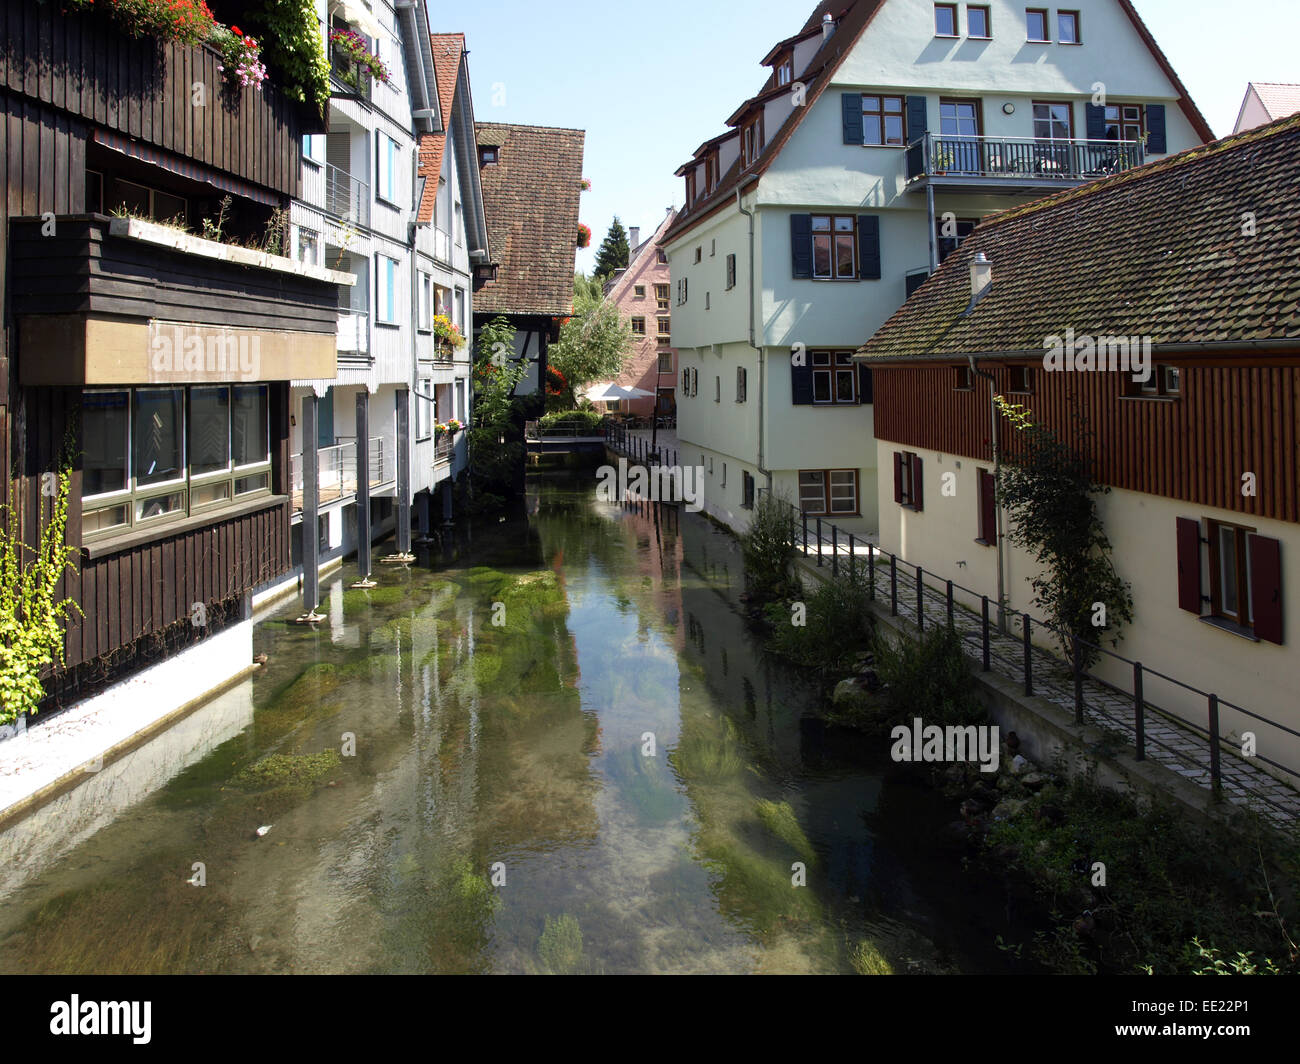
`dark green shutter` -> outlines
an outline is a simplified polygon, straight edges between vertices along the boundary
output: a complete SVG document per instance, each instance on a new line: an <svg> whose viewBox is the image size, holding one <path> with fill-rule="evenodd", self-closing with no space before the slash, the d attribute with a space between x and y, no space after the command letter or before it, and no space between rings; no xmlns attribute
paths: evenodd
<svg viewBox="0 0 1300 1064"><path fill-rule="evenodd" d="M860 93L845 93L841 95L842 107L843 139L844 144L862 145L864 141L862 114L862 97Z"/></svg>
<svg viewBox="0 0 1300 1064"><path fill-rule="evenodd" d="M857 218L859 255L859 279L881 279L880 224L879 215L862 215Z"/></svg>
<svg viewBox="0 0 1300 1064"><path fill-rule="evenodd" d="M1086 122L1086 137L1090 140L1102 140L1106 139L1105 107L1097 106L1087 102L1085 106Z"/></svg>
<svg viewBox="0 0 1300 1064"><path fill-rule="evenodd" d="M906 139L910 143L919 139L928 131L927 98L923 96L907 96L905 100L906 114Z"/></svg>
<svg viewBox="0 0 1300 1064"><path fill-rule="evenodd" d="M871 367L862 364L858 364L859 382L858 400L860 405L872 404L874 399L873 394L873 381Z"/></svg>
<svg viewBox="0 0 1300 1064"><path fill-rule="evenodd" d="M1147 132L1146 153L1167 153L1165 119L1165 109L1163 105L1149 104L1146 107L1146 122Z"/></svg>
<svg viewBox="0 0 1300 1064"><path fill-rule="evenodd" d="M905 298L910 298L915 291L921 287L928 278L928 272L919 272L910 274L905 277Z"/></svg>
<svg viewBox="0 0 1300 1064"><path fill-rule="evenodd" d="M802 357L805 361L804 365L791 364L791 401L793 405L812 405L813 399L812 366L806 363L809 354L804 350Z"/></svg>
<svg viewBox="0 0 1300 1064"><path fill-rule="evenodd" d="M811 238L811 214L792 214L791 221L792 276L797 279L811 279L813 275L813 262Z"/></svg>

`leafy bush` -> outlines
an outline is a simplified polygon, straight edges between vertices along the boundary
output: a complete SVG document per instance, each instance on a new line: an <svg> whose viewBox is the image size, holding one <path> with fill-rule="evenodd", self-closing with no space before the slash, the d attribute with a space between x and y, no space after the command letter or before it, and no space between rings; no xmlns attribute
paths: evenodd
<svg viewBox="0 0 1300 1064"><path fill-rule="evenodd" d="M820 584L806 600L804 625L793 624L792 603L769 605L765 612L773 626L772 649L800 664L829 672L842 671L852 665L854 657L869 645L874 625L865 573L860 570Z"/></svg>
<svg viewBox="0 0 1300 1064"><path fill-rule="evenodd" d="M875 670L885 684L884 696L892 720L898 723L921 715L928 724L961 724L980 723L987 719L986 711L973 693L974 685L958 636L946 626L938 626L924 633L918 642L905 636L892 645L887 638L878 637L874 640Z"/></svg>
<svg viewBox="0 0 1300 1064"><path fill-rule="evenodd" d="M1142 808L1130 797L1081 777L1064 786L1051 785L1030 796L1019 815L994 822L984 842L1000 869L1009 864L1027 874L1050 903L1054 926L1037 934L1031 948L1036 959L1066 974L1089 974L1099 970L1129 974L1266 974L1300 971L1300 954L1289 930L1300 917L1297 907L1300 873L1295 843L1275 843L1272 835L1219 826L1199 833L1181 816L1161 806ZM1107 868L1106 884L1093 885L1095 863Z"/></svg>
<svg viewBox="0 0 1300 1064"><path fill-rule="evenodd" d="M795 554L795 536L791 506L787 500L765 492L756 502L750 524L740 539L750 595L760 601L770 601L799 595L799 587L792 581L791 568Z"/></svg>
<svg viewBox="0 0 1300 1064"><path fill-rule="evenodd" d="M603 414L593 409L587 410L566 410L547 414L539 419L540 428L544 431L555 429L566 431L581 429L588 435L599 435L603 422Z"/></svg>

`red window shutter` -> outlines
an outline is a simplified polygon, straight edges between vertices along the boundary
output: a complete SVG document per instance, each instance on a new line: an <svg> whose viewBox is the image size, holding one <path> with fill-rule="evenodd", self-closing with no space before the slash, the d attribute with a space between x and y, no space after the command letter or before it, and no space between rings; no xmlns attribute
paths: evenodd
<svg viewBox="0 0 1300 1064"><path fill-rule="evenodd" d="M1176 535L1178 578L1178 604L1180 609L1200 615L1202 611L1201 578L1200 523L1196 519L1176 518Z"/></svg>
<svg viewBox="0 0 1300 1064"><path fill-rule="evenodd" d="M994 476L982 468L979 472L979 520L980 538L991 545L996 543L996 532Z"/></svg>
<svg viewBox="0 0 1300 1064"><path fill-rule="evenodd" d="M900 452L894 452L894 501L902 505L903 499L903 469L904 455Z"/></svg>
<svg viewBox="0 0 1300 1064"><path fill-rule="evenodd" d="M922 474L922 461L919 455L912 454L911 459L911 482L912 496L910 501L915 510L921 511L923 507Z"/></svg>
<svg viewBox="0 0 1300 1064"><path fill-rule="evenodd" d="M1281 645L1283 641L1282 592L1280 541L1251 533L1246 541L1249 560L1254 633L1260 639Z"/></svg>

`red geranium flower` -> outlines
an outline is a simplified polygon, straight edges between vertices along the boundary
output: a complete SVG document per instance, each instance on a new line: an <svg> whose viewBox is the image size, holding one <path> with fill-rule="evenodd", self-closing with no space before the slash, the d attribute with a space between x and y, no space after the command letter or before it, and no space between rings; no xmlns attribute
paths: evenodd
<svg viewBox="0 0 1300 1064"><path fill-rule="evenodd" d="M230 26L231 32L237 36L243 36L242 31L236 26Z"/></svg>

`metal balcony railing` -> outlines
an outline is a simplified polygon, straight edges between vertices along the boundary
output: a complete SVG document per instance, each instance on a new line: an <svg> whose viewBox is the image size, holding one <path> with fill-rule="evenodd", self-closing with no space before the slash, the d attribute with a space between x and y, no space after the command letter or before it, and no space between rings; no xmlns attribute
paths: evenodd
<svg viewBox="0 0 1300 1064"><path fill-rule="evenodd" d="M326 163L324 176L325 182L325 211L337 218L363 226L370 226L370 192L368 184L336 166Z"/></svg>
<svg viewBox="0 0 1300 1064"><path fill-rule="evenodd" d="M355 310L348 308L341 308L339 314L337 337L337 351L341 354L351 354L364 355L368 354L368 314L363 310Z"/></svg>
<svg viewBox="0 0 1300 1064"><path fill-rule="evenodd" d="M318 506L356 495L358 481L355 444L352 439L332 446L320 448L317 452L319 495ZM395 479L387 461L387 450L383 437L369 437L369 475L371 488L385 484ZM293 513L302 512L304 488L303 456L301 452L290 455Z"/></svg>
<svg viewBox="0 0 1300 1064"><path fill-rule="evenodd" d="M1141 142L1018 138L997 138L978 136L955 137L926 133L924 137L910 144L907 150L907 176L909 181L919 177L990 178L1012 184L1019 180L1077 183L1120 172L1144 164L1144 151Z"/></svg>
<svg viewBox="0 0 1300 1064"><path fill-rule="evenodd" d="M372 79L368 71L359 69L352 59L337 48L331 48L331 66L330 73L331 79L344 94L355 96L369 102L372 94Z"/></svg>
<svg viewBox="0 0 1300 1064"><path fill-rule="evenodd" d="M435 465L451 461L454 445L454 436L448 434L444 434L437 437L435 441L435 452L434 459Z"/></svg>

